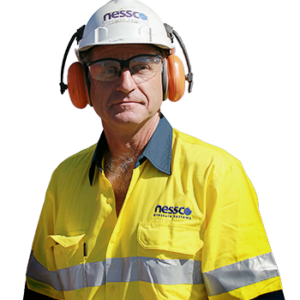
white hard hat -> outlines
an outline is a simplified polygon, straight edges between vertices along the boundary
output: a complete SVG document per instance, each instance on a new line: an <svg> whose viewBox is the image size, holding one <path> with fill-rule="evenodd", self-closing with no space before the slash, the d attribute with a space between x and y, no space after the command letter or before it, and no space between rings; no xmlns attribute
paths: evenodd
<svg viewBox="0 0 300 300"><path fill-rule="evenodd" d="M99 45L124 44L152 44L161 48L170 49L174 48L170 38L168 37L167 32L163 23L156 13L146 5L137 0L111 0L94 13L88 22L84 30L82 38L79 42L79 46L78 51L85 51L91 47Z"/></svg>

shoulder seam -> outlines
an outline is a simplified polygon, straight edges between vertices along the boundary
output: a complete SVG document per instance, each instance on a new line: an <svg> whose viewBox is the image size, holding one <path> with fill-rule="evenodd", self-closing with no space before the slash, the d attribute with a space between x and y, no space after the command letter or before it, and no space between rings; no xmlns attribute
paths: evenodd
<svg viewBox="0 0 300 300"><path fill-rule="evenodd" d="M177 134L178 133L176 132L181 133L179 130L175 129L174 130L177 138L178 138L190 144L195 145L201 146L207 148L208 148L222 156L230 165L241 165L241 161L223 149L213 145L205 142L195 137L182 133L183 134L195 140L195 142L185 139ZM223 151L227 153L228 155L228 156L233 157L235 161L234 162L229 160L228 157L222 153Z"/></svg>
<svg viewBox="0 0 300 300"><path fill-rule="evenodd" d="M95 144L91 146L76 153L70 156L64 160L59 164L58 165L55 170L57 169L68 161L77 157L81 156L85 154L90 154L90 152L94 152L95 150L95 148L97 144Z"/></svg>

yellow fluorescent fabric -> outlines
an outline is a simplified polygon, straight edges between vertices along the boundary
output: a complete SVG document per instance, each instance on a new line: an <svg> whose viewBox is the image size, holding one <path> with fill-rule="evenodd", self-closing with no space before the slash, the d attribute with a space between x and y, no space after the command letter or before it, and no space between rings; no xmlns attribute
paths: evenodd
<svg viewBox="0 0 300 300"><path fill-rule="evenodd" d="M96 169L91 187L89 180L89 170L96 146L91 147L67 159L53 173L47 192L32 248L32 254L28 265L27 282L30 289L57 299L217 299L251 299L263 294L281 289L281 283L260 216L255 192L239 161L224 151L173 129L171 168L171 175L158 170L148 159L135 168L127 195L119 217L116 216L114 192L104 173ZM222 280L231 276L237 285Z"/></svg>

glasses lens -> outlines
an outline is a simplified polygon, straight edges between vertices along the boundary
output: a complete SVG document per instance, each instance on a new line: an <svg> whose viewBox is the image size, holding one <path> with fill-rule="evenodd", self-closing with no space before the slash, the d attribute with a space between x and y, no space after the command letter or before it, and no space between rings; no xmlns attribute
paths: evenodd
<svg viewBox="0 0 300 300"><path fill-rule="evenodd" d="M120 68L120 64L118 61L108 60L102 60L104 61L99 61L94 63L89 66L89 74L90 78L95 79L101 81L110 81L115 79L119 76Z"/></svg>
<svg viewBox="0 0 300 300"><path fill-rule="evenodd" d="M160 63L160 59L158 57L148 56L139 56L141 57L137 57L131 60L129 66L133 74L142 75L140 76L145 75L149 73L157 72Z"/></svg>
<svg viewBox="0 0 300 300"><path fill-rule="evenodd" d="M161 58L158 56L141 56L134 58L130 61L129 68L131 71L134 78L140 81L145 81L153 77L161 68Z"/></svg>
<svg viewBox="0 0 300 300"><path fill-rule="evenodd" d="M89 77L96 80L103 81L112 81L116 79L121 73L121 69L124 67L128 67L134 80L138 83L148 80L154 76L157 72L161 70L161 57L152 55L140 55L132 58L128 60L122 61L111 59L105 59L93 62L88 66L89 70Z"/></svg>

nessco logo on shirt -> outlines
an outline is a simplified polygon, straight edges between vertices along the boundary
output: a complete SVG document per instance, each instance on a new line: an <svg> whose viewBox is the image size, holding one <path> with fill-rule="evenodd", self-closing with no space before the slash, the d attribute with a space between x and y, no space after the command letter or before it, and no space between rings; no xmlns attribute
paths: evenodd
<svg viewBox="0 0 300 300"><path fill-rule="evenodd" d="M136 22L146 24L148 19L146 15L142 13L136 11L128 10L122 10L118 11L115 11L110 13L106 13L103 17L103 24L107 24L116 22L121 21Z"/></svg>
<svg viewBox="0 0 300 300"><path fill-rule="evenodd" d="M192 218L188 216L190 216L192 212L188 207L170 206L165 206L157 205L153 216L162 217L181 218L186 219L190 219Z"/></svg>

